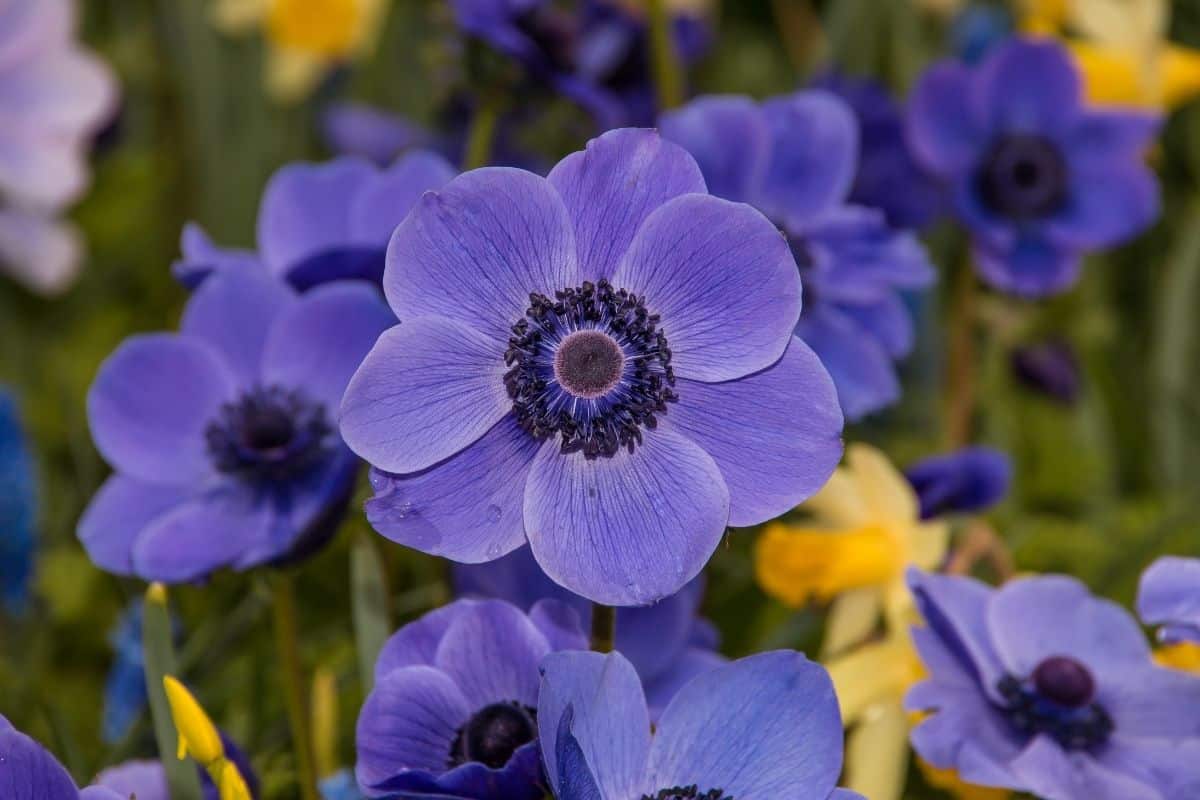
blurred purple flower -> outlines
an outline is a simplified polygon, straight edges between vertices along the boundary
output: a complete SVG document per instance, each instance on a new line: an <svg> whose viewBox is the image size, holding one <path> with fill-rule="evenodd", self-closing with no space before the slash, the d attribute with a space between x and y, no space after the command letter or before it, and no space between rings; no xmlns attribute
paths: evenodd
<svg viewBox="0 0 1200 800"><path fill-rule="evenodd" d="M641 678L654 720L682 685L698 674L725 663L726 659L714 651L720 636L712 624L698 616L704 581L698 576L677 593L650 607L617 609L616 648L630 660ZM591 625L592 604L562 588L543 573L527 547L523 547L499 559L483 564L457 564L453 570L455 589L461 595L500 598L528 611L539 600L551 598L574 608L586 630Z"/></svg>
<svg viewBox="0 0 1200 800"><path fill-rule="evenodd" d="M1143 573L1139 588L1137 607L1139 615L1146 624L1163 626L1159 631L1159 639L1167 644L1187 641L1200 643L1200 559L1167 556L1160 558Z"/></svg>
<svg viewBox="0 0 1200 800"><path fill-rule="evenodd" d="M1200 677L1156 666L1141 628L1127 612L1111 602L1091 596L1081 582L1062 576L1016 579L995 590L971 578L925 574L912 569L908 581L927 625L913 629L914 642L930 676L910 690L905 703L910 710L933 712L911 732L912 747L935 768L955 769L965 782L1026 792L1051 800L1087 800L1094 798L1186 798L1200 794Z"/></svg>
<svg viewBox="0 0 1200 800"><path fill-rule="evenodd" d="M848 105L822 89L773 98L761 104L741 96L707 96L665 115L660 122L663 136L686 147L699 163L711 194L755 205L786 232L804 279L805 307L794 332L816 352L836 383L840 403L846 418L854 421L896 402L901 392L893 361L910 353L914 342L913 322L901 292L927 287L935 277L923 248L911 233L891 230L881 212L846 202L857 166L858 128Z"/></svg>
<svg viewBox="0 0 1200 800"><path fill-rule="evenodd" d="M358 784L368 796L433 796L494 800L535 800L543 796L536 721L540 661L549 651L588 647L574 611L552 599L536 602L527 615L502 600L461 600L433 611L400 629L384 646L375 667L376 684L363 705L356 728Z"/></svg>
<svg viewBox="0 0 1200 800"><path fill-rule="evenodd" d="M1001 500L1008 493L1012 479L1012 463L1004 453L989 447L967 447L948 454L927 458L909 467L904 473L919 497L921 519L926 520L949 513L979 512L985 510Z"/></svg>
<svg viewBox="0 0 1200 800"><path fill-rule="evenodd" d="M843 736L839 706L826 670L793 651L775 651L753 655L706 672L685 685L663 713L653 732L638 676L630 663L619 653L568 652L551 654L544 659L537 720L547 778L557 800L597 800L601 798L693 798L699 800L801 797L824 800L865 800L858 794L836 787L843 761Z"/></svg>
<svg viewBox="0 0 1200 800"><path fill-rule="evenodd" d="M1014 22L1011 12L1005 7L972 2L955 15L950 32L953 50L961 60L970 65L977 64L996 46L1002 43L1013 34Z"/></svg>
<svg viewBox="0 0 1200 800"><path fill-rule="evenodd" d="M1014 374L1024 386L1066 406L1073 405L1078 398L1081 388L1080 368L1074 351L1069 342L1058 338L1019 347L1011 353L1010 363Z"/></svg>
<svg viewBox="0 0 1200 800"><path fill-rule="evenodd" d="M0 386L0 602L8 613L21 614L28 603L36 546L34 529L38 497L35 467L27 438L23 429L14 397Z"/></svg>
<svg viewBox="0 0 1200 800"><path fill-rule="evenodd" d="M468 172L425 196L392 237L383 289L403 324L382 337L349 384L342 406L342 430L348 444L374 466L375 495L366 508L377 531L396 542L467 564L491 561L529 542L539 565L555 582L589 599L613 605L647 605L675 593L699 573L730 526L754 525L790 509L821 487L841 456L841 415L830 378L806 344L791 336L800 311L800 279L787 245L767 219L750 207L707 196L698 166L686 152L650 131L625 129L607 133L557 164L547 179L507 167Z"/></svg>
<svg viewBox="0 0 1200 800"><path fill-rule="evenodd" d="M1064 48L1050 41L1015 39L992 50L978 67L970 68L950 61L935 65L922 76L910 100L908 118L909 142L922 165L946 183L952 210L972 234L975 262L983 278L997 289L1034 298L1064 291L1077 281L1082 253L1113 246L1133 237L1152 224L1159 214L1159 191L1155 175L1144 163L1143 154L1159 128L1160 117L1140 112L1090 109L1084 107L1080 75Z"/></svg>
<svg viewBox="0 0 1200 800"><path fill-rule="evenodd" d="M241 569L297 558L320 546L330 536L351 492L358 463L338 435L336 410L348 379L374 341L394 320L374 288L355 282L330 283L303 296L263 273L225 273L213 277L194 293L183 314L180 334L144 334L127 340L102 365L88 395L88 418L97 448L116 470L95 496L79 522L78 535L95 564L114 573L168 582L195 581L222 567Z"/></svg>
<svg viewBox="0 0 1200 800"><path fill-rule="evenodd" d="M419 125L398 114L393 114L368 105L353 103L338 103L327 108L322 114L322 133L329 147L338 154L365 158L379 165L386 165L408 149L430 147L433 143L433 136Z"/></svg>
<svg viewBox="0 0 1200 800"><path fill-rule="evenodd" d="M95 786L114 792L122 800L171 800L169 792L166 772L159 760L133 760L103 770L95 779ZM219 732L226 758L235 763L254 799L260 797L259 781L246 754L223 732ZM205 768L197 766L203 800L221 800L218 790ZM105 800L101 796L94 800Z"/></svg>

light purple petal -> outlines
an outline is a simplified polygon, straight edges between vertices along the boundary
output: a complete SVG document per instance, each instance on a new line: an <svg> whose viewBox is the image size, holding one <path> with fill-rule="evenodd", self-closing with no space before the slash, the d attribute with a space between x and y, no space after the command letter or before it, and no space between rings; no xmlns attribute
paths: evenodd
<svg viewBox="0 0 1200 800"><path fill-rule="evenodd" d="M660 118L659 125L664 137L684 147L697 161L710 194L737 202L752 202L756 200L771 156L772 135L765 116L757 104L748 97L736 95L698 97L681 108L666 113Z"/></svg>
<svg viewBox="0 0 1200 800"><path fill-rule="evenodd" d="M612 276L641 225L654 210L680 194L705 192L705 182L695 161L682 147L661 138L656 130L618 129L606 133L590 141L586 149L567 156L552 170L547 179L563 199L574 227L581 279L594 281Z"/></svg>
<svg viewBox="0 0 1200 800"><path fill-rule="evenodd" d="M564 587L595 602L613 605L646 605L673 594L699 573L720 542L729 516L729 492L714 461L692 441L664 426L645 433L644 441L633 453L623 450L611 458L586 459L581 453L562 455L557 441L546 442L535 458L526 487L524 506L526 530L533 554L547 575Z"/></svg>
<svg viewBox="0 0 1200 800"><path fill-rule="evenodd" d="M383 284L388 301L402 321L425 315L441 315L472 326L504 346L516 321L525 315L531 291L549 295L578 283L574 238L567 210L551 184L535 174L511 168L483 168L460 175L438 191L425 193L396 231L389 246Z"/></svg>
<svg viewBox="0 0 1200 800"><path fill-rule="evenodd" d="M877 341L891 358L900 359L907 355L912 349L915 337L913 322L903 298L898 293L888 293L881 296L878 301L868 304L847 304L840 307L842 313L854 320L869 336Z"/></svg>
<svg viewBox="0 0 1200 800"><path fill-rule="evenodd" d="M88 419L97 449L116 469L147 481L183 482L199 478L211 470L203 432L222 404L233 398L234 378L212 349L199 341L175 335L153 334L132 337L124 342L101 366L87 396Z"/></svg>
<svg viewBox="0 0 1200 800"><path fill-rule="evenodd" d="M685 195L668 202L648 217L618 268L612 283L644 297L648 309L659 316L673 354L672 364L678 376L705 381L723 381L754 373L776 362L787 347L801 308L801 281L789 247L776 228L754 208L704 195Z"/></svg>
<svg viewBox="0 0 1200 800"><path fill-rule="evenodd" d="M981 277L994 288L1024 297L1033 298L1057 294L1069 288L1079 279L1081 256L1073 249L1059 247L1047 240L1025 236L1015 241L1010 248L999 250L978 244L972 250L975 263Z"/></svg>
<svg viewBox="0 0 1200 800"><path fill-rule="evenodd" d="M457 172L441 155L427 151L413 151L402 156L390 167L368 179L354 197L350 210L350 237L357 244L385 249L396 228L426 191L438 189L454 178Z"/></svg>
<svg viewBox="0 0 1200 800"><path fill-rule="evenodd" d="M1114 163L1140 162L1161 130L1164 119L1158 114L1122 109L1087 109L1076 121L1063 140L1069 143L1062 149L1073 170L1110 169Z"/></svg>
<svg viewBox="0 0 1200 800"><path fill-rule="evenodd" d="M492 341L463 323L444 318L430 317L409 320L383 333L352 378L342 401L340 423L343 437L351 449L374 466L395 474L421 471L449 457L476 441L510 411L512 403L504 387L503 342Z"/></svg>
<svg viewBox="0 0 1200 800"><path fill-rule="evenodd" d="M1153 625L1167 625L1159 635L1172 641L1185 640L1200 641L1200 559L1167 556L1156 560L1141 576L1137 604L1138 614L1145 623Z"/></svg>
<svg viewBox="0 0 1200 800"><path fill-rule="evenodd" d="M170 796L165 771L161 762L157 760L140 760L126 762L103 771L96 777L96 783L113 791L123 800L134 797L138 800L170 800Z"/></svg>
<svg viewBox="0 0 1200 800"><path fill-rule="evenodd" d="M1116 730L1125 735L1151 738L1155 737L1179 740L1187 737L1200 742L1200 717L1195 712L1200 706L1200 679L1194 674L1181 670L1159 667L1148 662L1115 672L1106 672L1096 694L1096 700L1111 715Z"/></svg>
<svg viewBox="0 0 1200 800"><path fill-rule="evenodd" d="M1160 214L1160 201L1157 177L1150 169L1140 163L1112 165L1107 169L1084 173L1074 173L1070 192L1063 208L1047 221L1046 236L1066 248L1088 249L1110 247L1126 241L1149 227Z"/></svg>
<svg viewBox="0 0 1200 800"><path fill-rule="evenodd" d="M1014 781L1010 787L1030 792L1047 798L1067 800L1078 798L1093 798L1107 800L1166 800L1154 788L1138 780L1108 768L1095 758L1085 754L1067 753L1047 736L1037 736L1011 765Z"/></svg>
<svg viewBox="0 0 1200 800"><path fill-rule="evenodd" d="M185 500L191 491L186 485L152 484L119 474L109 477L94 496L80 518L77 530L78 537L94 564L103 569L118 575L130 575L134 573L132 553L135 542L144 529L160 516Z"/></svg>
<svg viewBox="0 0 1200 800"><path fill-rule="evenodd" d="M1163 799L1200 797L1200 739L1157 739L1126 736L1117 731L1106 744L1103 760L1105 766L1132 777L1157 789Z"/></svg>
<svg viewBox="0 0 1200 800"><path fill-rule="evenodd" d="M750 376L722 383L704 383L681 379L676 386L681 400L669 407L667 417L671 425L703 448L718 465L730 493L730 526L756 525L790 510L823 486L842 457L842 416L833 382L813 352L804 342L794 339L778 363Z"/></svg>
<svg viewBox="0 0 1200 800"><path fill-rule="evenodd" d="M0 210L0 270L19 281L33 291L46 295L54 295L66 290L73 282L78 274L84 247L79 231L71 223L37 212L29 212L18 208L8 207Z"/></svg>
<svg viewBox="0 0 1200 800"><path fill-rule="evenodd" d="M894 403L900 398L900 385L891 359L880 343L870 336L848 315L831 306L819 306L802 316L796 330L797 336L814 351L836 386L839 403L846 418L853 422Z"/></svg>
<svg viewBox="0 0 1200 800"><path fill-rule="evenodd" d="M793 651L774 651L751 656L702 674L682 689L661 716L650 754L650 792L674 786L697 785L701 790L719 788L728 796L756 800L793 796L826 797L835 788L842 765L842 726L838 704L830 678L824 668Z"/></svg>
<svg viewBox="0 0 1200 800"><path fill-rule="evenodd" d="M971 101L975 104L976 115L990 131L1021 132L1048 135L1064 130L1078 118L1082 101L1082 80L1065 47L1050 39L1012 38L992 50L981 64L973 78Z"/></svg>
<svg viewBox="0 0 1200 800"><path fill-rule="evenodd" d="M652 719L656 721L678 692L693 679L729 662L724 656L706 649L691 647L676 657L668 669L656 675L652 680L644 681L646 700Z"/></svg>
<svg viewBox="0 0 1200 800"><path fill-rule="evenodd" d="M987 131L981 123L971 102L972 91L971 74L967 68L957 63L943 62L928 69L921 77L909 100L906 123L907 140L914 155L927 169L943 177L968 170L986 144Z"/></svg>
<svg viewBox="0 0 1200 800"><path fill-rule="evenodd" d="M501 600L484 600L473 604L452 622L439 643L434 664L452 679L462 692L471 708L480 709L495 703L514 702L531 707L536 705L539 679L538 666L550 649L547 639L520 609Z"/></svg>
<svg viewBox="0 0 1200 800"><path fill-rule="evenodd" d="M933 574L910 568L907 573L907 581L921 614L930 630L938 636L942 643L977 680L990 693L994 692L995 685L1006 672L1006 664L1002 662L992 642L992 634L988 620L990 599L994 590L981 582L971 578Z"/></svg>
<svg viewBox="0 0 1200 800"><path fill-rule="evenodd" d="M78 800L78 789L68 773L48 751L37 742L9 725L0 716L0 796L7 800Z"/></svg>
<svg viewBox="0 0 1200 800"><path fill-rule="evenodd" d="M575 608L565 602L551 598L544 598L535 602L528 612L530 620L546 638L552 650L588 650L590 640L583 630L580 617Z"/></svg>
<svg viewBox="0 0 1200 800"><path fill-rule="evenodd" d="M493 561L525 544L523 509L526 476L541 443L519 428L513 416L508 414L479 439L455 455L419 473L407 475L371 474L376 494L365 506L368 519L377 531L392 541L428 553L467 563Z"/></svg>

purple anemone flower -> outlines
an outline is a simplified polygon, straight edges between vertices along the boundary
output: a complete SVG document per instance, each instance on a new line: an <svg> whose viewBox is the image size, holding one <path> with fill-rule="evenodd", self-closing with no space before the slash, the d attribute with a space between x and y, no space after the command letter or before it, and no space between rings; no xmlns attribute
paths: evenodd
<svg viewBox="0 0 1200 800"><path fill-rule="evenodd" d="M545 658L537 718L546 773L557 800L683 800L777 800L786 796L820 800L863 800L859 794L835 787L842 768L843 736L839 709L830 678L823 668L791 650L757 654L706 672L684 686L663 713L653 733L640 682L631 664L620 653L563 652Z"/></svg>
<svg viewBox="0 0 1200 800"><path fill-rule="evenodd" d="M88 395L88 414L95 445L117 472L101 488L79 521L78 534L94 563L111 572L167 582L196 581L223 567L241 569L300 557L321 545L331 533L351 494L358 463L339 437L336 412L348 379L374 341L394 320L374 288L358 282L331 283L303 296L265 274L227 273L213 277L194 293L184 312L179 334L145 334L128 339L102 365Z"/></svg>
<svg viewBox="0 0 1200 800"><path fill-rule="evenodd" d="M477 169L424 196L391 239L384 291L402 324L382 336L351 381L342 404L342 431L350 447L378 469L367 513L377 531L401 544L467 564L494 560L528 542L539 565L555 582L591 600L612 605L647 605L675 593L699 573L729 526L755 525L790 509L822 486L840 458L842 421L832 381L808 346L791 335L800 311L800 278L787 244L769 221L753 208L706 195L699 168L689 154L650 131L623 129L607 133L559 163L546 178L511 168Z"/></svg>
<svg viewBox="0 0 1200 800"><path fill-rule="evenodd" d="M1138 614L1146 624L1163 626L1158 633L1159 639L1165 643L1191 642L1200 643L1200 559L1167 556L1159 559L1144 572L1140 582L1137 605Z"/></svg>
<svg viewBox="0 0 1200 800"><path fill-rule="evenodd" d="M616 611L616 649L630 660L642 680L652 719L656 719L679 688L696 675L725 663L727 659L715 652L720 635L712 623L697 616L705 583L700 575L678 592L649 607L621 608ZM504 599L523 609L530 609L541 599L552 598L573 608L579 616L586 630L591 625L592 603L564 589L545 575L526 546L499 559L483 564L457 564L453 571L455 589L461 594Z"/></svg>
<svg viewBox="0 0 1200 800"><path fill-rule="evenodd" d="M1080 582L1060 575L1015 580L996 590L970 578L927 574L912 569L908 582L927 625L913 629L913 640L930 676L908 692L907 708L933 713L910 734L914 749L935 767L956 769L965 782L1029 792L1047 800L1172 800L1200 795L1200 677L1156 666L1141 628L1127 612L1109 601L1092 596Z"/></svg>
<svg viewBox="0 0 1200 800"><path fill-rule="evenodd" d="M893 231L880 211L847 203L857 164L858 136L856 121L845 103L827 92L812 90L774 98L760 104L742 96L707 96L661 118L662 135L686 147L698 161L711 194L752 204L768 215L786 233L805 281L805 305L795 333L815 351L834 379L844 416L853 421L897 402L901 393L894 362L912 351L915 329L901 292L929 286L935 276L922 247L911 233Z"/></svg>
<svg viewBox="0 0 1200 800"><path fill-rule="evenodd" d="M103 770L95 779L94 785L115 793L122 800L171 800L166 772L161 762L156 760L131 760ZM224 732L218 731L226 758L236 766L253 798L260 798L260 783L247 755ZM205 768L196 765L203 800L221 800L219 790Z"/></svg>
<svg viewBox="0 0 1200 800"><path fill-rule="evenodd" d="M921 518L925 520L948 513L962 513L983 511L1000 501L1008 493L1012 479L1012 463L1003 452L987 447L967 447L948 454L928 458L914 464L905 471L906 477L918 495Z"/></svg>
<svg viewBox="0 0 1200 800"><path fill-rule="evenodd" d="M996 289L1034 298L1063 291L1077 281L1082 253L1123 243L1150 225L1159 214L1158 181L1141 156L1159 128L1159 117L1141 112L1085 109L1079 73L1064 48L1049 41L1015 39L992 50L977 68L949 61L934 66L923 75L909 102L908 133L913 152L928 170L947 184L948 203L972 234L976 266L984 279Z"/></svg>
<svg viewBox="0 0 1200 800"><path fill-rule="evenodd" d="M348 157L321 164L298 163L285 166L273 175L261 200L258 218L258 252L218 249L196 225L186 227L182 242L183 258L172 267L176 278L188 288L196 287L214 272L229 269L267 271L302 291L325 283L346 279L362 279L378 284L382 277L387 243L394 229L426 190L439 188L455 175L455 170L441 156L425 151L413 151L402 156L391 166L383 170L362 159Z"/></svg>
<svg viewBox="0 0 1200 800"><path fill-rule="evenodd" d="M543 657L554 650L587 648L577 615L568 607L549 599L534 604L528 615L504 601L460 599L401 628L385 645L375 666L376 683L358 717L356 776L367 796L450 797L478 800L535 800L544 796L537 745L538 667Z"/></svg>

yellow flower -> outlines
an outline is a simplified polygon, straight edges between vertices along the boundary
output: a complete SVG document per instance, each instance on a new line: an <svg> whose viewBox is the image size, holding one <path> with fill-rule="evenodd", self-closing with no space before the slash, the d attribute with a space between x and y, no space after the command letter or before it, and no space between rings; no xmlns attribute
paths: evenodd
<svg viewBox="0 0 1200 800"><path fill-rule="evenodd" d="M1181 642L1176 644L1159 647L1154 654L1155 661L1165 667L1200 674L1200 645L1189 642Z"/></svg>
<svg viewBox="0 0 1200 800"><path fill-rule="evenodd" d="M936 769L922 760L918 760L918 764L926 780L930 785L941 789L962 800L1005 800L1011 797L1011 792L1005 789L977 786L963 782L954 770L944 769Z"/></svg>
<svg viewBox="0 0 1200 800"><path fill-rule="evenodd" d="M190 755L207 770L218 789L220 800L252 800L244 779L235 764L226 758L222 742L214 724L195 698L180 681L169 675L163 677L163 684L173 720L179 736L177 757L181 760Z"/></svg>

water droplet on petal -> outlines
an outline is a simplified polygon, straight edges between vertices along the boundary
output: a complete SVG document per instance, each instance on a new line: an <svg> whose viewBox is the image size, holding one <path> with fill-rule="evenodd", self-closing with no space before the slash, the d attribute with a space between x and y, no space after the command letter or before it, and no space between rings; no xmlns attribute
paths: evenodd
<svg viewBox="0 0 1200 800"><path fill-rule="evenodd" d="M502 514L502 510L498 505L492 504L487 507L486 512L486 517L489 522L495 523L500 521Z"/></svg>

